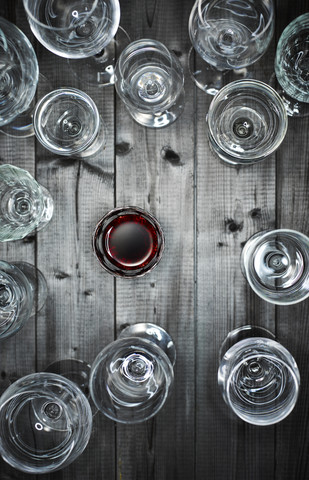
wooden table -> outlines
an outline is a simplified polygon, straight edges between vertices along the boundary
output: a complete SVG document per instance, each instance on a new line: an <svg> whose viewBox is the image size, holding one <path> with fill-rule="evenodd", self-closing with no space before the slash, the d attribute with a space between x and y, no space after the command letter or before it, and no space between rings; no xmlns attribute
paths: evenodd
<svg viewBox="0 0 309 480"><path fill-rule="evenodd" d="M174 389L171 396L157 416L145 423L134 426L117 425L100 413L95 416L91 441L81 457L66 469L40 478L87 480L309 480L309 413L309 348L308 300L294 306L277 307L263 301L252 292L241 273L239 259L243 243L255 232L268 228L292 228L309 235L309 204L308 119L290 119L287 135L279 151L271 158L257 165L242 169L228 168L211 153L207 140L205 118L211 98L193 86L187 67L187 53L190 47L187 24L193 0L121 0L122 24L133 39L152 38L160 40L176 53L185 69L186 104L184 113L173 125L161 130L146 129L133 121L112 88L96 88L81 84L69 75L65 60L50 53L33 39L20 0L1 0L0 14L20 26L35 46L42 74L48 78L54 88L65 85L77 87L91 95L96 102L108 129L107 148L88 161L55 156L44 149L34 138L18 139L0 135L1 163L10 163L28 170L51 192L56 207L50 225L33 237L0 245L1 260L24 260L34 264L45 274L50 292L45 307L15 336L0 343L0 380L4 386L9 380L43 369L53 361L65 358L78 358L91 363L100 350L115 339L124 325L147 321L161 325L173 336L177 349ZM298 402L290 416L276 426L258 427L247 424L230 414L217 387L218 354L221 343L229 331L244 324L260 325L270 329L295 357L301 373L301 390ZM159 220L165 232L166 247L162 261L149 275L132 281L116 279L101 269L92 252L91 237L95 223L114 206L137 205L153 213ZM308 9L307 0L292 2L277 0L276 40L290 21ZM257 74L272 76L275 39L263 59L255 66ZM38 478L15 470L0 460L0 480Z"/></svg>

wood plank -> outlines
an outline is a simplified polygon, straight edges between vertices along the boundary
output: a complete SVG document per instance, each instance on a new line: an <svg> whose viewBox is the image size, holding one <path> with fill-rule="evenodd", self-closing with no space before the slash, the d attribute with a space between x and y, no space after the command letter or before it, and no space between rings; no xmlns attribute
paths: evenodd
<svg viewBox="0 0 309 480"><path fill-rule="evenodd" d="M284 480L295 479L303 480L309 477L309 469L307 453L309 443L308 436L309 426L308 409L309 397L308 374L308 337L309 333L308 324L309 306L308 300L295 305L277 308L277 337L294 356L299 367L301 378L301 386L299 398L292 414L277 426L276 435L276 478ZM289 118L289 127L283 148L278 152L277 169L277 195L278 227L297 230L309 236L308 210L309 204L308 161L309 139L308 134L309 118ZM308 1L302 0L296 3L294 9L290 9L287 2L277 2L278 15L276 32L278 38L286 26L295 18L304 13L308 12Z"/></svg>
<svg viewBox="0 0 309 480"><path fill-rule="evenodd" d="M201 91L196 91L195 105L197 204L197 260L196 363L196 479L202 480L207 475L211 478L246 479L257 480L274 478L274 463L275 441L274 428L263 429L244 423L229 411L222 398L217 385L217 371L219 364L219 349L227 334L236 327L247 324L263 326L273 331L275 327L275 307L263 301L252 292L242 274L240 268L240 257L243 244L255 232L274 227L275 223L276 187L275 181L276 169L274 156L259 164L241 168L233 168L224 164L211 152L207 139L207 131L204 119L212 99ZM253 78L265 79L270 78L272 71L272 61L274 57L274 41L265 55L253 68Z"/></svg>
<svg viewBox="0 0 309 480"><path fill-rule="evenodd" d="M106 276L92 253L92 233L96 224L106 210L113 206L114 192L114 139L113 132L114 110L114 97L113 88L100 89L90 85L84 85L71 73L66 60L60 58L48 52L42 47L38 45L38 53L42 72L55 88L65 85L81 89L90 95L96 103L107 127L108 133L106 148L99 150L96 155L83 160L57 156L47 151L37 142L37 168L38 176L48 187L55 201L55 213L50 228L40 232L38 255L38 264L47 274L50 292L45 321L38 324L38 360L39 368L43 369L52 362L66 358L76 358L91 363L102 348L114 338L114 282L112 277ZM50 475L50 479L114 478L114 426L102 415L98 414L94 418L94 423L90 443L84 453L68 468Z"/></svg>
<svg viewBox="0 0 309 480"><path fill-rule="evenodd" d="M145 424L124 426L117 425L117 454L118 478L125 480L140 479L194 478L194 331L194 327L193 208L193 168L192 91L186 77L187 95L185 113L173 124L165 129L155 130L143 127L132 120L117 98L117 123L116 140L118 145L127 144L126 155L117 154L116 199L117 205L137 205L154 214L158 219L165 233L166 247L162 260L155 270L144 277L129 281L117 280L116 295L118 332L123 324L149 321L160 325L172 335L177 349L174 389L165 406L156 416ZM122 12L122 23L133 39L142 38L157 39L176 52L184 67L189 46L187 31L187 21L190 6L187 1L180 10L178 1L145 1L121 2ZM170 156L165 154L166 146L171 152Z"/></svg>

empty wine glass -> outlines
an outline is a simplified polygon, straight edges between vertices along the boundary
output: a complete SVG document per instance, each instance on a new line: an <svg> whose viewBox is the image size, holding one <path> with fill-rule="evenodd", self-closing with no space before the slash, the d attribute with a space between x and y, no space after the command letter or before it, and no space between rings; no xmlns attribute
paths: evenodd
<svg viewBox="0 0 309 480"><path fill-rule="evenodd" d="M69 380L61 376L49 373L35 373L21 378L8 387L0 398L0 453L5 461L15 468L27 473L39 474L52 472L65 467L75 460L83 451L87 445L91 433L92 423L92 416L90 407L86 398L77 386Z"/></svg>
<svg viewBox="0 0 309 480"><path fill-rule="evenodd" d="M276 77L282 89L280 92L286 107L288 115L293 116L309 115L309 90L308 86L309 82L309 13L305 13L292 21L284 30L278 42L277 46L275 62L275 71Z"/></svg>
<svg viewBox="0 0 309 480"><path fill-rule="evenodd" d="M132 43L121 52L115 68L115 86L117 92L133 119L144 126L157 128L164 127L174 122L182 112L184 107L184 78L182 66L176 56L161 43L155 40L143 39Z"/></svg>
<svg viewBox="0 0 309 480"><path fill-rule="evenodd" d="M49 50L55 54L73 60L69 62L79 79L98 85L105 85L113 83L114 68L116 49L121 49L129 41L126 32L119 27L120 15L120 6L118 0L23 0L24 5L32 31L38 40ZM84 59L82 67L80 62L75 65L74 59L80 59Z"/></svg>
<svg viewBox="0 0 309 480"><path fill-rule="evenodd" d="M207 93L213 95L226 84L237 79L246 78L252 76L247 67L256 62L264 53L268 47L274 32L274 5L272 0L196 0L191 12L189 22L189 34L193 46L189 54L189 67L192 78L196 85ZM194 55L194 49L198 55Z"/></svg>
<svg viewBox="0 0 309 480"><path fill-rule="evenodd" d="M86 93L74 88L60 88L45 95L38 103L35 110L33 121L35 133L37 138L43 146L52 152L59 155L83 157L88 157L96 153L100 148L104 148L106 140L103 121L99 114L96 104Z"/></svg>
<svg viewBox="0 0 309 480"><path fill-rule="evenodd" d="M282 100L274 89L262 82L255 80L239 80L229 84L221 89L212 100L206 117L210 144L216 154L225 162L231 165L250 165L263 160L274 152L281 145L287 130L287 114Z"/></svg>
<svg viewBox="0 0 309 480"><path fill-rule="evenodd" d="M309 238L303 234L293 230L280 229L276 230L259 232L253 235L246 243L242 251L241 262L241 266L243 273L252 289L262 298L268 302L280 305L288 305L300 302L309 296Z"/></svg>
<svg viewBox="0 0 309 480"><path fill-rule="evenodd" d="M33 48L26 36L13 24L1 17L0 18L0 125L1 129L4 133L8 132L12 136L26 137L33 134L31 118L28 110L33 99L36 91L39 75L39 71L37 59Z"/></svg>
<svg viewBox="0 0 309 480"><path fill-rule="evenodd" d="M97 408L112 420L123 423L137 423L145 421L152 417L161 409L167 398L173 382L173 366L176 356L174 343L168 333L160 327L149 323L141 323L124 328L118 339L110 344L99 353L92 366L89 384L92 398Z"/></svg>
<svg viewBox="0 0 309 480"><path fill-rule="evenodd" d="M272 335L264 329L247 325L230 332L223 345L218 373L218 384L224 399L227 404L238 417L251 424L262 426L270 425L280 422L290 414L294 407L298 397L300 382L300 377L298 367L290 352L274 339Z"/></svg>
<svg viewBox="0 0 309 480"><path fill-rule="evenodd" d="M9 263L4 261L0 261L0 340L9 337L18 332L29 318L43 307L47 296L47 286L46 281L41 271L29 263L23 262L19 262Z"/></svg>
<svg viewBox="0 0 309 480"><path fill-rule="evenodd" d="M34 178L26 170L10 165L0 165L0 242L22 239L35 230L39 230L45 227L52 217L53 211L53 201L49 193L45 188L38 184Z"/></svg>
<svg viewBox="0 0 309 480"><path fill-rule="evenodd" d="M125 278L130 278L144 275L152 270L158 263L162 256L165 242L163 232L159 223L153 215L138 207L121 207L112 210L105 215L98 223L93 234L93 238L92 243L94 252L101 266L111 274Z"/></svg>

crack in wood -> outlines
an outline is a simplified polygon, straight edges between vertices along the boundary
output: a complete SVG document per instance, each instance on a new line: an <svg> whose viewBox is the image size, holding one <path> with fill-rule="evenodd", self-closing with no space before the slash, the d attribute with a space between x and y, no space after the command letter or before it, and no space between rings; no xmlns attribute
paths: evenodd
<svg viewBox="0 0 309 480"><path fill-rule="evenodd" d="M150 29L152 27L155 16L157 4L157 0L146 0L146 17L147 23Z"/></svg>

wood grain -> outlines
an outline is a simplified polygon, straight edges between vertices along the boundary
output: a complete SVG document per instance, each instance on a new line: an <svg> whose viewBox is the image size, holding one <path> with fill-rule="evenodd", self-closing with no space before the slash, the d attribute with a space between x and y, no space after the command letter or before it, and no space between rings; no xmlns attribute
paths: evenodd
<svg viewBox="0 0 309 480"><path fill-rule="evenodd" d="M166 240L166 248L161 261L157 268L148 275L133 282L117 281L116 292L117 324L119 328L123 323L148 322L159 324L171 334L176 345L177 353L174 388L170 398L159 414L144 425L117 427L117 438L118 478L125 480L138 479L193 478L194 474L194 276L193 254L194 250L193 212L194 208L193 175L193 132L191 124L193 92L186 71L187 90L185 111L174 124L164 129L148 129L134 123L118 98L117 103L117 143L126 142L131 146L127 156L117 156L116 167L116 205L132 204L142 207L154 214L162 225ZM138 38L152 38L160 41L177 54L184 67L189 44L187 22L190 7L186 2L180 10L179 2L172 0L168 2L159 1L146 1L122 2L122 23L134 40ZM132 11L139 11L139 16L132 16ZM184 128L187 132L185 138L181 137Z"/></svg>
<svg viewBox="0 0 309 480"><path fill-rule="evenodd" d="M87 160L56 156L47 151L33 138L16 140L0 134L0 162L13 164L28 170L52 193L55 205L54 218L46 228L27 240L0 244L0 258L4 260L26 260L39 267L47 279L49 293L45 308L16 335L0 344L0 388L5 388L9 380L43 369L52 362L66 358L76 358L91 363L102 348L114 340L125 325L148 321L163 326L174 339L177 351L174 387L164 407L153 419L135 426L116 424L100 413L94 415L93 432L87 449L73 464L58 472L39 477L50 480L308 480L309 397L308 376L308 300L294 306L276 308L257 297L249 287L240 270L240 254L245 241L255 232L269 228L292 228L309 235L308 214L308 119L290 119L286 138L276 154L258 165L237 169L226 166L211 152L208 144L205 118L211 98L195 88L187 69L187 56L190 46L187 25L193 0L121 0L121 23L132 39L151 38L161 41L177 55L185 70L186 105L182 116L168 128L156 130L143 127L134 122L112 87L98 88L85 84L71 72L66 60L51 53L36 42L27 23L21 0L1 0L0 14L18 25L32 41L37 53L41 73L48 81L39 85L37 100L49 90L63 85L82 89L94 99L104 120L107 133L106 148ZM260 428L242 422L229 411L218 390L217 375L220 345L230 330L244 324L260 325L270 329L295 357L301 373L301 391L297 405L289 417L276 426ZM91 235L98 220L113 207L134 204L154 214L165 232L166 248L160 263L148 276L133 280L115 279L100 267L92 252ZM266 54L254 67L254 76L268 81L272 75L276 41L283 29L292 19L308 10L308 1L301 0L291 5L286 0L277 2L276 36ZM26 476L0 460L0 480L24 480ZM30 480L38 477L27 475Z"/></svg>
<svg viewBox="0 0 309 480"><path fill-rule="evenodd" d="M197 91L195 100L196 164L197 191L196 195L197 233L197 298L196 321L197 325L196 352L196 478L228 479L235 480L240 478L253 480L272 479L275 471L275 432L273 427L261 428L246 424L233 415L225 404L218 389L217 380L220 346L229 332L235 328L246 324L261 325L275 332L275 307L259 299L250 289L240 270L240 257L243 244L255 232L275 227L276 217L276 165L274 156L258 164L239 168L233 168L223 163L211 152L207 139L207 129L205 119L211 99L201 91ZM267 79L271 77L275 46L273 41L266 54L268 62L262 60L253 66L253 78Z"/></svg>
<svg viewBox="0 0 309 480"><path fill-rule="evenodd" d="M277 308L277 332L278 338L294 356L299 367L301 378L301 386L299 398L295 408L291 415L276 427L276 478L285 480L292 479L306 480L309 476L309 467L306 452L308 448L308 407L309 399L308 376L308 338L309 332L307 320L309 313L307 300L299 304ZM278 151L277 158L277 223L279 228L287 228L297 230L309 236L308 209L309 205L308 160L309 143L308 139L309 117L305 118L289 118L289 126L283 147ZM295 18L304 13L308 12L308 2L299 0L292 11L284 4L277 2L278 19L276 29L277 39L281 34L284 28ZM293 437L293 444L290 443Z"/></svg>

